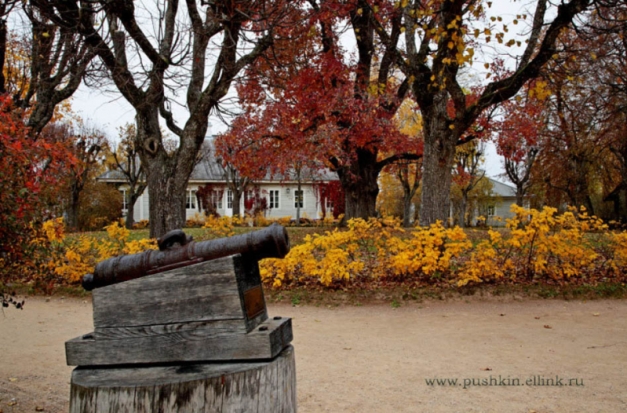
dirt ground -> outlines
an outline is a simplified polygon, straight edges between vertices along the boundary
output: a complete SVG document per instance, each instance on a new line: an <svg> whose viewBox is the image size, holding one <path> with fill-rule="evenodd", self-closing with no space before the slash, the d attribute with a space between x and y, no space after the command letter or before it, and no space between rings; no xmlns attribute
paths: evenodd
<svg viewBox="0 0 627 413"><path fill-rule="evenodd" d="M468 299L414 303L394 309L387 305L344 306L331 308L311 306L269 305L269 314L293 317L297 370L298 412L626 412L627 405L627 301L578 301L510 299ZM0 316L0 412L67 412L71 367L65 366L64 341L93 331L91 300L49 298L29 298L23 311L6 308ZM436 378L458 380L457 384L438 385L426 383ZM549 386L550 380L563 386Z"/></svg>

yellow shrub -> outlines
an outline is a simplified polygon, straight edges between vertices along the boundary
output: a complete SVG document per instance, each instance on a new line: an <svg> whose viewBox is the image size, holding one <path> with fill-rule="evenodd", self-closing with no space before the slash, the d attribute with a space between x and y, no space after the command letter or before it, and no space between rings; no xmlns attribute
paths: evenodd
<svg viewBox="0 0 627 413"><path fill-rule="evenodd" d="M306 235L303 243L292 248L289 254L283 260L262 260L260 269L263 280L267 282L272 281L274 286L279 286L290 280L300 280L304 278L314 278L327 287L335 281L348 281L356 277L377 277L387 274L387 254L385 250L386 242L394 231L401 231L399 220L381 220L371 219L367 221L360 219L349 220L347 230L341 230L328 231L323 234Z"/></svg>
<svg viewBox="0 0 627 413"><path fill-rule="evenodd" d="M321 234L307 235L302 244L294 246L284 259L267 259L260 262L260 273L263 281L277 287L294 282L317 282L325 286L350 283L356 280L367 281L382 277L436 277L453 285L462 286L467 284L503 280L511 281L556 280L562 283L574 278L590 281L610 276L624 278L627 271L627 232L612 233L599 218L588 216L585 210L570 210L560 215L554 208L531 210L513 206L514 217L508 220L505 231L488 230L486 239L481 239L473 246L464 230L458 227L446 228L440 223L406 232L401 226L400 220L394 218L349 220L345 229L335 229ZM101 238L84 235L69 237L65 236L62 219L55 219L33 228L34 234L32 245L35 252L31 265L36 277L48 277L52 274L69 282L77 282L86 273L92 272L96 263L119 254L132 254L156 247L154 240L129 240L130 232L116 223L106 227L107 235ZM241 219L208 217L203 225L209 238L232 236L234 223L244 223ZM289 216L278 220L289 221Z"/></svg>
<svg viewBox="0 0 627 413"><path fill-rule="evenodd" d="M148 228L149 224L149 221L147 220L140 220L139 222L135 222L133 225L133 229L143 229Z"/></svg>
<svg viewBox="0 0 627 413"><path fill-rule="evenodd" d="M323 285L328 286L335 282L348 282L358 277L417 276L439 276L459 286L468 284L506 279L510 281L540 279L567 280L573 277L585 277L611 272L618 274L627 268L627 233L616 234L608 233L606 225L597 218L588 216L585 211L568 211L561 215L553 208L545 208L541 211L529 210L513 206L515 216L507 221L506 237L496 230L488 230L488 239L479 240L474 247L461 227L446 228L440 223L424 228L417 228L405 236L399 220L389 218L364 220L354 219L349 221L347 230L327 232L323 235L306 236L303 244L295 246L284 260L266 260L261 263L261 272L263 280L277 286L293 281L303 281L309 278L316 279Z"/></svg>
<svg viewBox="0 0 627 413"><path fill-rule="evenodd" d="M229 217L222 217L208 216L202 229L205 229L205 236L209 239L228 237L234 235L234 225L233 220Z"/></svg>
<svg viewBox="0 0 627 413"><path fill-rule="evenodd" d="M432 275L438 272L445 272L449 271L453 258L458 257L472 246L463 229L458 227L446 229L440 221L427 228L417 228L413 233L411 238L405 241L394 239L389 242L389 248L394 254L390 261L391 269L398 275L408 275L419 274Z"/></svg>
<svg viewBox="0 0 627 413"><path fill-rule="evenodd" d="M204 212L200 213L196 212L193 216L187 219L185 225L186 228L197 228L202 227L205 223L207 218Z"/></svg>
<svg viewBox="0 0 627 413"><path fill-rule="evenodd" d="M266 227L272 224L273 220L269 219L262 214L264 213L257 213L253 218L254 226L259 227Z"/></svg>
<svg viewBox="0 0 627 413"><path fill-rule="evenodd" d="M62 219L57 219L43 224L45 239L39 237L38 242L49 245L46 259L41 260L39 266L42 275L52 272L66 281L72 283L79 282L83 275L93 272L95 265L99 262L121 254L131 254L151 249L157 249L156 241L148 239L129 241L130 231L123 227L117 222L105 227L108 237L100 239L84 235L69 239L63 235L64 233Z"/></svg>
<svg viewBox="0 0 627 413"><path fill-rule="evenodd" d="M490 229L488 232L490 239L481 241L474 249L471 253L469 259L461 269L458 275L457 285L462 286L472 282L477 283L501 278L513 268L513 264L509 256L507 249L502 239L501 234Z"/></svg>

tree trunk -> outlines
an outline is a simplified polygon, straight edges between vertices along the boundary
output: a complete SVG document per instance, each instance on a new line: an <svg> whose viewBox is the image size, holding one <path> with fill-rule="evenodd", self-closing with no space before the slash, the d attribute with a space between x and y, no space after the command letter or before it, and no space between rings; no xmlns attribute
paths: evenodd
<svg viewBox="0 0 627 413"><path fill-rule="evenodd" d="M80 195L80 190L76 190L75 185L72 185L67 211L67 227L72 231L78 231L78 215Z"/></svg>
<svg viewBox="0 0 627 413"><path fill-rule="evenodd" d="M142 111L138 110L136 117L137 128L136 143L141 162L145 172L149 198L150 238L157 238L174 229L179 229L184 227L186 220L186 213L185 204L188 179L195 165L196 157L202 141L195 139L196 134L204 135L206 128L197 130L193 128L186 129L181 139L181 144L173 155L168 154L163 146L158 113L154 108L148 106Z"/></svg>
<svg viewBox="0 0 627 413"><path fill-rule="evenodd" d="M241 216L241 200L243 191L238 188L236 189L232 189L233 196L232 215L233 217L237 216Z"/></svg>
<svg viewBox="0 0 627 413"><path fill-rule="evenodd" d="M127 215L125 221L125 227L128 229L133 229L134 221L134 202L131 202L129 198L129 202L127 206Z"/></svg>
<svg viewBox="0 0 627 413"><path fill-rule="evenodd" d="M459 225L462 229L466 227L466 219L467 199L467 194L463 192L460 206L459 217Z"/></svg>
<svg viewBox="0 0 627 413"><path fill-rule="evenodd" d="M185 223L185 202L187 179L182 179L176 174L169 172L159 173L161 163L156 162L147 169L146 179L148 184L149 204L150 238L159 238L170 230L183 228Z"/></svg>
<svg viewBox="0 0 627 413"><path fill-rule="evenodd" d="M406 193L404 194L403 203L403 226L407 228L411 226L412 222L411 221L411 214L412 198L413 197Z"/></svg>
<svg viewBox="0 0 627 413"><path fill-rule="evenodd" d="M584 203L585 208L586 206L587 212L590 216L594 216L595 215L595 211L594 206L591 199L590 195L586 195Z"/></svg>
<svg viewBox="0 0 627 413"><path fill-rule="evenodd" d="M516 205L523 207L524 200L524 196L525 192L524 189L523 184L519 184L521 185L517 185L516 192Z"/></svg>
<svg viewBox="0 0 627 413"><path fill-rule="evenodd" d="M304 194L301 194L301 198L296 198L296 196L295 195L296 213L296 224L300 226L300 220L301 216L300 211L301 210L300 203L300 199L304 198ZM301 182L299 177L299 179L297 182L297 190L296 194L300 194L302 190Z"/></svg>
<svg viewBox="0 0 627 413"><path fill-rule="evenodd" d="M420 225L427 226L439 221L447 225L450 211L450 191L452 179L452 168L454 163L455 149L457 138L449 127L446 112L446 94L441 92L436 95L429 112L424 115L424 130L423 183L423 188L421 196Z"/></svg>
<svg viewBox="0 0 627 413"><path fill-rule="evenodd" d="M349 165L343 168L338 169L338 175L343 189L345 193L345 220L353 218L361 218L366 219L376 216L376 200L379 192L378 181L378 177L381 169L377 164L377 154L366 150L358 149L356 159Z"/></svg>
<svg viewBox="0 0 627 413"><path fill-rule="evenodd" d="M132 229L135 222L134 219L134 207L136 203L143 193L146 188L146 184L144 183L131 183L129 190L128 210L126 222L126 228ZM140 179L137 178L136 182Z"/></svg>

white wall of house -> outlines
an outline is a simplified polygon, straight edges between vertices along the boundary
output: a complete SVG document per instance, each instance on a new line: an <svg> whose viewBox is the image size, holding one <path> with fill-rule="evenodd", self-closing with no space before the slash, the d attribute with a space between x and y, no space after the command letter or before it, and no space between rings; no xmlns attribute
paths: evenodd
<svg viewBox="0 0 627 413"><path fill-rule="evenodd" d="M296 201L297 184L262 183L258 185L260 192L260 196L266 198L268 207L265 217L274 218L291 217L295 220L297 214ZM305 183L301 185L303 193L300 216L315 219L320 218L322 209L314 185ZM202 214L195 193L202 184L189 184L186 200L186 218L189 219L198 214ZM135 222L149 219L149 206L148 193L146 190L135 204L134 216ZM228 202L228 190L224 190L221 200L217 200L218 204L217 212L222 216L232 216L233 211ZM118 189L123 193L129 187L122 184ZM242 196L240 211L244 214L244 200ZM124 217L128 213L128 209L123 209Z"/></svg>

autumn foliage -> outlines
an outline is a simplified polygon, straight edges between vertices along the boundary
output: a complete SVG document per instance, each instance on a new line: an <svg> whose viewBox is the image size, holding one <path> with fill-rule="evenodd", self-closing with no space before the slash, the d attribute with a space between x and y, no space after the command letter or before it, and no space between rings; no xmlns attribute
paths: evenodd
<svg viewBox="0 0 627 413"><path fill-rule="evenodd" d="M157 248L155 240L151 239L131 240L130 231L116 222L105 227L106 237L95 237L85 234L70 237L66 235L66 229L62 218L57 218L43 223L41 229L31 241L31 245L35 248L32 261L28 267L32 276L32 281L39 285L46 287L54 284L78 284L85 274L93 272L96 264L111 257L123 254L132 254Z"/></svg>
<svg viewBox="0 0 627 413"><path fill-rule="evenodd" d="M607 226L598 218L590 216L584 211L569 211L559 215L554 208L546 208L541 211L512 206L515 217L507 221L507 231L489 230L487 239L474 240L460 227L446 228L439 223L410 230L401 228L400 221L393 219L350 220L346 231L334 230L321 235L308 236L303 244L294 247L283 260L269 259L261 262L261 275L265 282L276 287L318 283L328 287L348 286L354 284L367 285L376 280L409 281L423 285L462 286L480 283L596 283L602 281L625 282L625 270L627 266L627 232L616 233L607 231Z"/></svg>
<svg viewBox="0 0 627 413"><path fill-rule="evenodd" d="M43 138L35 140L28 137L28 130L22 119L20 111L15 109L10 98L0 95L0 186L2 190L0 194L0 237L0 274L3 275L10 271L19 271L20 264L29 260L29 255L32 251L30 243L37 225L47 218L49 213L48 205L54 201L60 171L68 164L76 161L62 143L49 141Z"/></svg>

